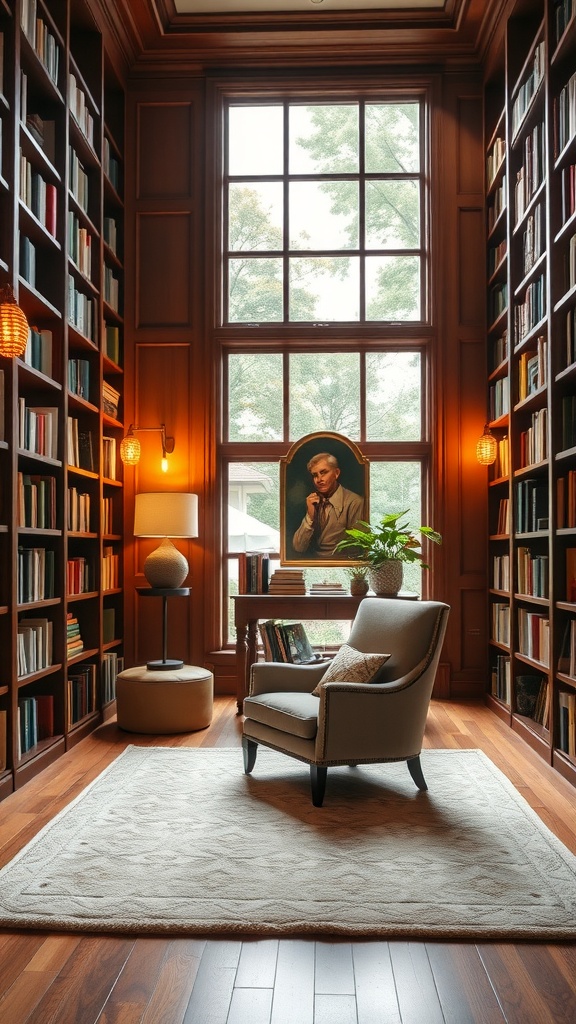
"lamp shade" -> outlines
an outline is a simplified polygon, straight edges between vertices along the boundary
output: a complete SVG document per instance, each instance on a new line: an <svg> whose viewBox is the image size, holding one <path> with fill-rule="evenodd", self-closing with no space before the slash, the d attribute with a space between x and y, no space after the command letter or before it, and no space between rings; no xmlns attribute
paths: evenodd
<svg viewBox="0 0 576 1024"><path fill-rule="evenodd" d="M25 351L29 334L29 326L25 314L16 302L10 285L6 285L0 292L0 355L11 358L20 357Z"/></svg>
<svg viewBox="0 0 576 1024"><path fill-rule="evenodd" d="M197 495L185 492L147 492L136 494L135 503L134 535L142 537L171 537L190 538L198 536L198 500Z"/></svg>
<svg viewBox="0 0 576 1024"><path fill-rule="evenodd" d="M148 492L135 495L135 512L134 535L141 537L164 537L162 544L147 556L144 565L144 574L150 586L160 589L176 589L181 587L189 571L187 559L172 543L170 537L190 538L198 536L198 524L197 495L185 492Z"/></svg>
<svg viewBox="0 0 576 1024"><path fill-rule="evenodd" d="M496 461L498 448L497 440L491 432L488 424L486 424L482 435L479 439L476 446L476 457L478 462L482 465L488 466L493 464Z"/></svg>

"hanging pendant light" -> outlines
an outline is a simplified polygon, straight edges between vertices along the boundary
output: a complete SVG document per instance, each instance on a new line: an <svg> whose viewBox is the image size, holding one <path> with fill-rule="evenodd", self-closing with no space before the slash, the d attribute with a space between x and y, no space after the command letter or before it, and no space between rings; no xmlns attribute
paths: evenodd
<svg viewBox="0 0 576 1024"><path fill-rule="evenodd" d="M488 466L493 465L496 460L498 447L497 440L491 432L489 425L485 423L483 435L479 438L476 447L476 456L477 460L481 465Z"/></svg>
<svg viewBox="0 0 576 1024"><path fill-rule="evenodd" d="M120 457L122 462L127 465L138 465L141 454L141 446L140 442L133 432L132 424L127 434L122 440L120 446Z"/></svg>
<svg viewBox="0 0 576 1024"><path fill-rule="evenodd" d="M20 357L25 352L29 334L29 325L24 313L17 303L11 285L7 283L0 291L0 355L10 358Z"/></svg>

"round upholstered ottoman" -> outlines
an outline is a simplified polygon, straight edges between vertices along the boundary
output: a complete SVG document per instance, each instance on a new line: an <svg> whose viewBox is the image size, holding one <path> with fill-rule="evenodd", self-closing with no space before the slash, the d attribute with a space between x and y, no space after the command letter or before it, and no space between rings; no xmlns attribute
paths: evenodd
<svg viewBox="0 0 576 1024"><path fill-rule="evenodd" d="M144 666L130 668L118 674L116 682L117 722L122 729L132 732L165 734L189 732L209 727L212 718L213 706L213 674L202 667L184 665L181 669L169 670L149 670Z"/></svg>

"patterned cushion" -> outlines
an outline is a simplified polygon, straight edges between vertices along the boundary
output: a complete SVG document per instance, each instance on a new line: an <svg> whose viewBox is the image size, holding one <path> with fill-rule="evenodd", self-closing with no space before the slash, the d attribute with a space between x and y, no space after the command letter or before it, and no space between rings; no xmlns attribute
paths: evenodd
<svg viewBox="0 0 576 1024"><path fill-rule="evenodd" d="M321 686L328 682L340 682L363 683L375 681L375 676L389 658L390 654L362 653L348 644L344 643L337 653L317 686L311 693L316 696L320 696Z"/></svg>

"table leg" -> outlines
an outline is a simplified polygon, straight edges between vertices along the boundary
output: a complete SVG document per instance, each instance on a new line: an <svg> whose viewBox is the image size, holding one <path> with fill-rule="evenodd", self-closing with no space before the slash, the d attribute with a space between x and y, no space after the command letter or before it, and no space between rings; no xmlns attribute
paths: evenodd
<svg viewBox="0 0 576 1024"><path fill-rule="evenodd" d="M237 713L242 715L244 698L247 694L247 677L248 663L247 628L245 624L236 624L236 661L237 683Z"/></svg>

